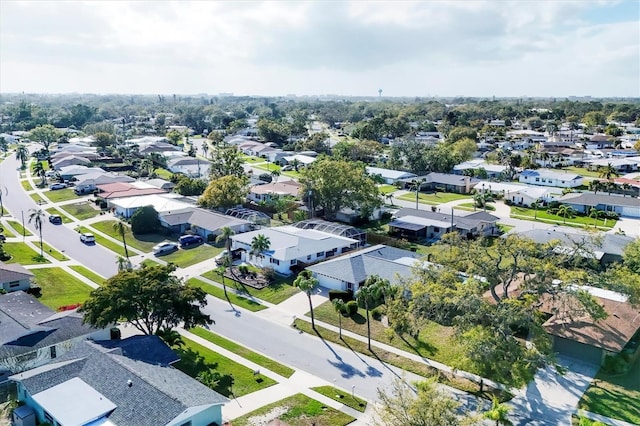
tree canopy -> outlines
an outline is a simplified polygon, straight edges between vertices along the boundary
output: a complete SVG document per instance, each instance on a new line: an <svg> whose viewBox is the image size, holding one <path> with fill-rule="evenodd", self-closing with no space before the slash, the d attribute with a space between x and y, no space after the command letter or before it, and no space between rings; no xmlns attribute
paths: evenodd
<svg viewBox="0 0 640 426"><path fill-rule="evenodd" d="M156 232L160 226L159 222L158 213L153 206L144 206L135 211L131 218L131 229L134 234L144 234Z"/></svg>
<svg viewBox="0 0 640 426"><path fill-rule="evenodd" d="M210 155L209 159L211 163L209 171L210 175L210 179L216 179L231 175L239 177L244 176L244 172L242 154L238 148L234 146L217 145L208 151Z"/></svg>
<svg viewBox="0 0 640 426"><path fill-rule="evenodd" d="M234 175L230 175L211 180L202 195L198 200L198 204L203 207L210 208L229 208L241 204L245 199L248 192L247 185L247 180L245 176L239 177Z"/></svg>
<svg viewBox="0 0 640 426"><path fill-rule="evenodd" d="M124 270L109 279L100 287L92 291L90 297L79 310L84 314L84 322L95 327L103 328L110 327L123 319L145 334L156 334L161 330L170 329L182 324L188 328L200 325L212 324L211 318L200 310L206 305L206 292L196 287L183 285L180 279L171 274L177 269L173 264L148 266L135 270Z"/></svg>

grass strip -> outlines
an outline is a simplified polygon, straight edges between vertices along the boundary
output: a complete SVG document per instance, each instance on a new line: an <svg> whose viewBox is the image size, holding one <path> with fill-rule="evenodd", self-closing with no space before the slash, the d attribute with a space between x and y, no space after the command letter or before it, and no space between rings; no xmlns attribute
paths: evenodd
<svg viewBox="0 0 640 426"><path fill-rule="evenodd" d="M66 261L70 259L67 257L62 253L52 247L45 242L43 242L42 249L43 247L43 251L55 259L59 261ZM37 246L41 246L39 241L35 243Z"/></svg>
<svg viewBox="0 0 640 426"><path fill-rule="evenodd" d="M15 230L19 237L23 235L26 236L31 236L32 234L29 230L23 227L19 222L12 220L8 220L7 223Z"/></svg>
<svg viewBox="0 0 640 426"><path fill-rule="evenodd" d="M0 223L0 227L2 228L2 233L5 237L10 238L16 237L15 236L15 234L6 226L2 226Z"/></svg>
<svg viewBox="0 0 640 426"><path fill-rule="evenodd" d="M25 191L31 191L35 189L31 183L28 179L24 180L21 180L21 184Z"/></svg>
<svg viewBox="0 0 640 426"><path fill-rule="evenodd" d="M47 201L41 196L37 193L33 193L28 195L39 205L43 204L47 204Z"/></svg>
<svg viewBox="0 0 640 426"><path fill-rule="evenodd" d="M74 265L69 267L71 268L71 269L88 279L96 283L97 284L102 285L106 279L83 266L78 265Z"/></svg>
<svg viewBox="0 0 640 426"><path fill-rule="evenodd" d="M125 252L124 247L115 242L112 241L98 234L96 234L94 230L88 227L80 226L75 229L80 233L93 233L95 237L96 243L99 244L121 256L124 257L126 256Z"/></svg>
<svg viewBox="0 0 640 426"><path fill-rule="evenodd" d="M230 303L245 309L255 312L265 309L267 307L254 301L237 295L229 290L227 293ZM208 294L219 299L227 301L227 298L224 294L224 290L216 286L207 283L196 278L190 278L187 282L188 285L200 288Z"/></svg>
<svg viewBox="0 0 640 426"><path fill-rule="evenodd" d="M232 352L240 356L282 376L288 378L294 374L295 370L269 358L255 352L241 345L227 339L217 334L199 327L188 330L192 333Z"/></svg>
<svg viewBox="0 0 640 426"><path fill-rule="evenodd" d="M349 407L361 412L365 411L367 405L367 401L363 399L353 396L350 394L332 386L318 386L310 389L312 390L341 403Z"/></svg>
<svg viewBox="0 0 640 426"><path fill-rule="evenodd" d="M55 190L50 190L43 193L50 201L55 203L69 200L74 199L78 197L70 187L65 189Z"/></svg>

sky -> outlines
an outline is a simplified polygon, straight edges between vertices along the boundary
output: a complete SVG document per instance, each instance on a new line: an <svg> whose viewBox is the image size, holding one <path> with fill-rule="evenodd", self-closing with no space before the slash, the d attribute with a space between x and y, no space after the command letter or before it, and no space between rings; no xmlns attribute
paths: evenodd
<svg viewBox="0 0 640 426"><path fill-rule="evenodd" d="M377 96L380 88L384 96L564 97L569 96L640 97L640 1L539 0L499 1L462 0L456 1L285 1L275 2L219 1L174 2L166 1L29 1L0 0L0 92L57 93L209 94L228 93L262 96L335 94L345 96Z"/></svg>

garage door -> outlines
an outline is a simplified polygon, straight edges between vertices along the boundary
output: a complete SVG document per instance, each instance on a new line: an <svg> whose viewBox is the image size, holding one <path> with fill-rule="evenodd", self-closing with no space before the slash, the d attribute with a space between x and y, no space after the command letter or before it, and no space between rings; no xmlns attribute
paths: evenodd
<svg viewBox="0 0 640 426"><path fill-rule="evenodd" d="M558 337L554 337L554 351L566 356L574 358L583 362L591 363L597 365L601 365L602 355L602 349L587 345L577 342Z"/></svg>

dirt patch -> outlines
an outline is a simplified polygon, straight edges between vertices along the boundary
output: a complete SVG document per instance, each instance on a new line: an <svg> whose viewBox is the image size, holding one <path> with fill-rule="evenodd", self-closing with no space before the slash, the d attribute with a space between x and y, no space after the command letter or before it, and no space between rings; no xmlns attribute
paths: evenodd
<svg viewBox="0 0 640 426"><path fill-rule="evenodd" d="M288 407L284 406L280 406L276 407L267 413L263 415L252 417L248 419L249 424L253 426L289 426L285 423L277 419L288 411Z"/></svg>

